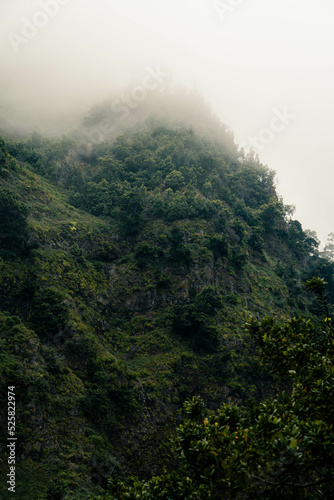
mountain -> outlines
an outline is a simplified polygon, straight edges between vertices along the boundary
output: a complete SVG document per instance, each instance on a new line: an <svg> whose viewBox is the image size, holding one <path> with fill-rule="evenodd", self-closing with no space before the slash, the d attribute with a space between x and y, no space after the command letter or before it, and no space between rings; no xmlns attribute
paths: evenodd
<svg viewBox="0 0 334 500"><path fill-rule="evenodd" d="M213 412L225 403L243 405L249 398L258 402L288 387L286 380L273 377L261 361L252 336L242 326L251 316L257 320L269 315L281 323L294 316L312 319L315 325L322 325L322 310L317 300L305 292L301 283L316 275L326 280L329 300L334 299L334 265L319 253L317 240L294 219L291 207L284 205L275 188L275 174L256 157L239 150L228 127L219 123L198 95L157 96L139 105L131 122L118 123L114 116L112 133L105 135L110 103L103 103L93 108L79 129L61 138L49 138L36 133L22 140L9 135L0 140L0 251L1 399L7 401L7 386L16 387L17 493L20 498L93 498L104 494L109 477L146 479L179 466L167 443L182 419L181 410L185 400L199 395ZM1 413L1 445L4 452L7 434L7 414ZM6 468L1 473L1 495L6 495Z"/></svg>

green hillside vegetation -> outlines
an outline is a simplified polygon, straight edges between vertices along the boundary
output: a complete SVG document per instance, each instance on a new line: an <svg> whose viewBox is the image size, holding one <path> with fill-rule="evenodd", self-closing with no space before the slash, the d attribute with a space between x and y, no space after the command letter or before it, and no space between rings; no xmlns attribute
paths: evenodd
<svg viewBox="0 0 334 500"><path fill-rule="evenodd" d="M283 379L290 377L291 390L279 394L258 404L250 400L243 406L224 404L215 415L206 409L201 398L194 397L183 404L187 419L178 429L173 444L182 464L178 470L152 479L147 482L127 484L114 480L110 481L111 499L183 499L258 498L271 500L284 498L311 499L332 498L334 481L333 452L334 447L333 434L333 338L334 330L327 316L326 325L320 330L316 330L310 321L294 318L281 327L271 318L266 318L260 322L253 320L245 326L257 342L263 362ZM306 288L315 291L319 300L329 313L329 308L324 294L325 282L319 278L313 278L305 283Z"/></svg>
<svg viewBox="0 0 334 500"><path fill-rule="evenodd" d="M134 127L124 130L116 139L82 145L77 132L54 140L35 133L29 138L6 137L0 141L0 251L1 399L7 401L7 385L15 386L17 397L17 497L24 499L84 499L107 495L108 478L113 478L116 498L160 498L155 492L140 496L125 496L129 476L138 481L148 481L154 476L179 478L173 470L183 470L183 459L200 460L183 453L180 457L172 451L168 440L176 437L180 451L186 430L175 430L184 418L183 407L201 406L195 423L186 424L201 440L207 434L210 446L216 420L225 427L227 419L234 418L237 432L241 425L259 425L245 411L247 399L262 406L265 413L278 392L291 393L290 354L277 353L288 358L282 374L274 375L262 360L269 353L256 345L265 326L280 335L284 323L295 316L301 336L312 331L307 322L310 317L316 331L323 331L324 311L315 294L308 294L301 284L315 275L326 281L329 303L334 300L334 265L326 255L319 253L317 239L303 228L275 192L274 173L251 154L238 151L231 133L206 112L207 133L199 133L196 126L150 116L147 110ZM204 451L200 474L217 474L217 486L242 490L248 477L244 470L222 477ZM175 492L161 498L208 498L210 482L190 487L188 496L176 496ZM7 414L1 413L1 450L5 450ZM91 110L89 127L99 122L104 106ZM6 467L1 472L0 496L6 493ZM268 315L274 323L260 323ZM268 468L269 473L277 456L273 456ZM242 328L247 321L252 327Z"/></svg>

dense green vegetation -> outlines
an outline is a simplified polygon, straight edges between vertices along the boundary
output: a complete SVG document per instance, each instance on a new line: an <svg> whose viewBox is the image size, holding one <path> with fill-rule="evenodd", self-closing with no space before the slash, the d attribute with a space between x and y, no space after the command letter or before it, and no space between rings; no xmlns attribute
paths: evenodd
<svg viewBox="0 0 334 500"><path fill-rule="evenodd" d="M184 408L187 419L178 429L174 444L175 452L179 454L181 465L177 472L154 478L147 482L127 484L113 480L110 485L112 499L215 498L253 498L270 499L293 498L332 498L334 482L333 452L334 448L333 417L334 407L332 399L334 386L333 353L333 329L330 318L326 317L324 329L316 330L310 321L294 318L281 327L271 318L265 318L260 322L253 320L245 326L260 348L261 358L279 378L287 380L292 389L257 404L251 400L241 407L224 403L215 415L206 410L201 398L195 397L185 402ZM324 295L325 281L319 278L313 278L304 284L316 294L328 313L328 304Z"/></svg>
<svg viewBox="0 0 334 500"><path fill-rule="evenodd" d="M275 193L274 174L255 157L239 152L228 129L206 115L209 133L199 134L195 127L145 116L137 126L124 131L117 138L83 146L77 133L54 140L34 134L29 138L0 139L0 250L1 400L6 401L6 385L15 385L17 394L17 490L19 499L85 498L111 495L107 491L108 478L113 478L116 498L127 498L125 490L144 491L138 498L158 498L162 487L172 488L169 498L209 498L226 490L228 495L253 494L260 480L266 498L282 498L283 485L305 483L305 470L312 470L310 482L318 482L321 473L327 478L319 488L326 488L328 475L322 465L332 448L313 450L309 435L330 433L322 385L319 389L319 406L307 425L303 408L295 411L293 401L307 385L306 372L297 368L301 358L313 367L322 360L313 380L325 380L331 365L331 348L323 334L323 305L301 285L315 275L326 281L329 303L334 300L334 265L331 260L331 239L321 254L314 233L306 232ZM259 415L272 413L278 422L265 423L263 447L257 445L261 433ZM105 114L101 105L91 112L85 123L91 127ZM1 412L1 450L6 442L6 415ZM282 473L282 484L267 486L276 470ZM282 370L277 376L265 364L266 359ZM184 400L189 418L180 428ZM6 491L5 467L1 476L1 495ZM303 340L303 349L297 349L293 334ZM231 456L231 464L225 463L219 449ZM293 454L295 470L285 468ZM170 449L169 438L175 441L177 454ZM278 415L285 404L287 420ZM234 451L236 431L241 443ZM127 485L129 476L135 478L135 486ZM287 457L280 456L284 446L288 447ZM245 428L249 429L249 441L243 438ZM287 350L279 348L286 337ZM319 461L320 472L311 468ZM270 446L277 436L277 449ZM249 482L251 475L260 478Z"/></svg>

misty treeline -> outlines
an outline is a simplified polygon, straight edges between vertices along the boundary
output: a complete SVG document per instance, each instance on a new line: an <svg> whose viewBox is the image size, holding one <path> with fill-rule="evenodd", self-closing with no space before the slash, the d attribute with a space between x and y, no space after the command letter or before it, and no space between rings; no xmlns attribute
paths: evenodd
<svg viewBox="0 0 334 500"><path fill-rule="evenodd" d="M130 107L123 121L114 102L127 102L126 92L118 98L97 104L89 111L80 128L58 139L45 137L36 132L26 139L7 140L7 149L14 158L29 165L32 170L65 188L69 193L68 202L77 208L86 210L95 215L108 216L120 222L120 226L124 233L139 232L146 219L157 217L170 222L177 220L200 217L213 217L224 220L224 212L231 207L235 217L235 224L239 226L236 237L242 239L246 232L254 248L262 246L262 233L275 231L290 235L292 250L298 254L318 252L319 243L315 232L302 230L300 223L292 220L293 207L283 205L276 193L274 185L274 173L260 162L255 154L239 150L234 141L232 132L214 116L210 108L196 89L189 92L182 88L169 88L151 92L144 102L140 101ZM330 239L321 256L333 259Z"/></svg>

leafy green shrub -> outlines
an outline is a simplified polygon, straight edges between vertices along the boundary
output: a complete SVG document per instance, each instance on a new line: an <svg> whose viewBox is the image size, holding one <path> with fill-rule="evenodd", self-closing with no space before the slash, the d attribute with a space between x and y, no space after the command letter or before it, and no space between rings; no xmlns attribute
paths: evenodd
<svg viewBox="0 0 334 500"><path fill-rule="evenodd" d="M215 313L215 309L221 307L222 302L222 298L217 287L210 285L203 288L195 298L194 306L197 312L205 314L211 316Z"/></svg>
<svg viewBox="0 0 334 500"><path fill-rule="evenodd" d="M83 264L85 260L83 254L83 252L76 243L70 247L69 252L79 264Z"/></svg>
<svg viewBox="0 0 334 500"><path fill-rule="evenodd" d="M187 199L184 193L178 193L174 196L169 196L166 200L166 218L168 222L172 222L176 220L180 220L188 218L192 215L191 211L191 207L190 207Z"/></svg>
<svg viewBox="0 0 334 500"><path fill-rule="evenodd" d="M239 236L240 240L240 242L242 242L245 236L246 232L246 226L244 222L239 218L235 218L237 219L234 219L231 225L231 226L235 233Z"/></svg>
<svg viewBox="0 0 334 500"><path fill-rule="evenodd" d="M208 246L212 251L215 257L225 257L228 255L228 251L229 247L227 239L226 239L219 235L209 236Z"/></svg>
<svg viewBox="0 0 334 500"><path fill-rule="evenodd" d="M26 206L18 200L16 195L7 188L0 186L0 249L13 250L21 250L25 247L28 233L27 230L27 224L28 210Z"/></svg>
<svg viewBox="0 0 334 500"><path fill-rule="evenodd" d="M50 288L39 290L34 297L32 310L29 316L29 322L36 333L42 338L44 338L55 335L64 329L67 324L69 317L69 313L67 305L65 303L66 298L65 294L56 289Z"/></svg>
<svg viewBox="0 0 334 500"><path fill-rule="evenodd" d="M89 417L93 422L97 423L101 423L110 412L111 410L110 400L107 393L106 389L101 387L89 389L86 392L85 398L82 403L82 407L85 415Z"/></svg>
<svg viewBox="0 0 334 500"><path fill-rule="evenodd" d="M177 226L173 226L170 233L169 240L171 245L168 252L168 256L169 260L175 263L183 264L188 266L190 262L190 251L184 243L184 238L182 230Z"/></svg>
<svg viewBox="0 0 334 500"><path fill-rule="evenodd" d="M251 248L257 251L261 251L263 249L264 245L264 241L262 237L263 235L263 230L261 227L257 226L252 228L252 231L248 239L248 243Z"/></svg>
<svg viewBox="0 0 334 500"><path fill-rule="evenodd" d="M157 259L163 257L163 251L158 246L149 244L146 240L137 244L135 251L135 258L138 265L142 267L150 263L154 263Z"/></svg>
<svg viewBox="0 0 334 500"><path fill-rule="evenodd" d="M232 262L236 270L241 271L242 271L248 260L248 256L246 253L245 249L239 248L240 247L235 247L233 248L232 257Z"/></svg>
<svg viewBox="0 0 334 500"><path fill-rule="evenodd" d="M193 305L177 305L173 307L172 314L173 329L184 337L196 336L202 323L202 318L197 314Z"/></svg>
<svg viewBox="0 0 334 500"><path fill-rule="evenodd" d="M179 334L185 339L190 341L190 345L196 350L208 352L215 352L219 345L218 332L218 328L209 320L215 313L216 308L221 307L221 297L217 289L213 286L209 286L204 288L196 297L193 304L181 305L177 305L173 307L171 314L173 330Z"/></svg>
<svg viewBox="0 0 334 500"><path fill-rule="evenodd" d="M223 296L223 302L232 305L237 305L238 303L238 299L239 295L236 293L228 293Z"/></svg>
<svg viewBox="0 0 334 500"><path fill-rule="evenodd" d="M144 207L144 195L141 190L135 189L126 193L118 199L119 215L119 227L122 235L126 236L136 236L140 231L144 223L143 213Z"/></svg>
<svg viewBox="0 0 334 500"><path fill-rule="evenodd" d="M65 481L62 479L54 479L48 486L45 497L45 500L61 500L63 499L66 492L67 488Z"/></svg>
<svg viewBox="0 0 334 500"><path fill-rule="evenodd" d="M183 176L181 172L176 170L172 170L172 172L166 176L165 181L165 188L167 189L169 188L173 190L173 191L177 191L181 189L185 185L185 181Z"/></svg>
<svg viewBox="0 0 334 500"><path fill-rule="evenodd" d="M156 287L160 289L168 289L171 287L173 279L172 280L172 276L156 270L155 275L156 283Z"/></svg>

